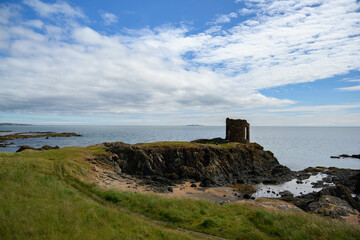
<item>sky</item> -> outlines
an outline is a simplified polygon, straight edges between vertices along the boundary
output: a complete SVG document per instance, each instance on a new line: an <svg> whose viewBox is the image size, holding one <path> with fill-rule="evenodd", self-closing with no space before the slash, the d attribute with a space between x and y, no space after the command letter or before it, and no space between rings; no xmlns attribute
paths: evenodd
<svg viewBox="0 0 360 240"><path fill-rule="evenodd" d="M163 125L185 125L189 124L224 125L226 117L247 119L251 125L264 126L360 126L360 0L152 0L113 1L79 0L57 1L23 0L0 1L0 122L46 124Z"/></svg>

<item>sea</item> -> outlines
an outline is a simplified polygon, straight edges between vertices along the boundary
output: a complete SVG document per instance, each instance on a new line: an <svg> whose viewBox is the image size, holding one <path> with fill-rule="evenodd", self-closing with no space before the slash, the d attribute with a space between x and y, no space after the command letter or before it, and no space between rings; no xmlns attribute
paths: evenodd
<svg viewBox="0 0 360 240"><path fill-rule="evenodd" d="M344 154L360 154L360 127L282 127L252 126L250 129L250 141L258 143L263 146L265 150L270 150L275 156L281 164L286 166L293 170L300 170L310 167L314 167L318 166L360 169L360 159L344 158L337 159L329 157ZM41 138L23 139L12 140L16 144L5 147L0 147L0 151L7 152L15 152L22 145L28 145L34 147L39 147L47 145L63 147L70 146L86 146L108 142L112 142L119 141L131 144L145 142L168 141L191 141L196 139L205 138L225 137L225 126L126 126L122 125L112 126L107 125L103 126L96 125L92 126L76 125L51 125L11 126L0 126L0 131L10 130L14 133L19 132L44 132L48 131L57 132L73 132L83 135L80 137L51 137L48 139ZM1 131L0 134L10 134Z"/></svg>

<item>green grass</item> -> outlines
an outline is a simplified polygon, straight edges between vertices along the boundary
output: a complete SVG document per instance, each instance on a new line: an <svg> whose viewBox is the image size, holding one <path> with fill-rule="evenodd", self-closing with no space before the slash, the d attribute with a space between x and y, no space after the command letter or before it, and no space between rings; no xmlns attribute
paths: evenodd
<svg viewBox="0 0 360 240"><path fill-rule="evenodd" d="M181 148L190 148L200 146L196 143L187 142L175 141L165 141L161 142L157 142L145 143L132 144L135 146L147 148L151 148L155 147L160 148L172 147Z"/></svg>
<svg viewBox="0 0 360 240"><path fill-rule="evenodd" d="M217 204L205 201L199 201L171 198L166 198L154 195L144 195L128 192L121 192L108 190L101 193L102 198L108 199L118 205L150 217L150 218L168 222L175 226L190 229L207 233L232 239L329 239L358 239L360 235L360 229L356 229L344 223L315 215L305 213L296 211L282 212L268 212L254 207L237 204L230 204L222 206Z"/></svg>
<svg viewBox="0 0 360 240"><path fill-rule="evenodd" d="M104 151L100 149L82 149L68 148L57 151L27 152L12 154L0 153L0 239L194 239L193 235L172 230L143 217L125 210L120 209L106 201L102 201L93 196L89 196L87 189L95 186L81 182L82 174L92 169L83 159L85 153L98 153Z"/></svg>
<svg viewBox="0 0 360 240"><path fill-rule="evenodd" d="M159 142L143 143L133 144L133 146L135 146L147 148L155 148L153 147L160 148L172 147L179 148L196 148L202 145L209 145L213 147L217 147L234 148L239 145L241 145L241 144L233 142L221 144L217 144L210 142L209 142L205 144L189 142L173 141L162 141L164 142Z"/></svg>
<svg viewBox="0 0 360 240"><path fill-rule="evenodd" d="M185 232L177 229L182 228L231 239L360 239L360 229L346 224L342 222L311 214L296 211L265 211L252 206L236 204L230 204L222 206L211 202L161 197L156 195L106 190L88 182L88 178L92 172L92 165L83 159L92 155L105 153L105 148L97 146L93 146L85 148L65 148L56 150L40 151L27 151L19 153L0 153L0 239L203 239L207 235L199 235L194 232Z"/></svg>

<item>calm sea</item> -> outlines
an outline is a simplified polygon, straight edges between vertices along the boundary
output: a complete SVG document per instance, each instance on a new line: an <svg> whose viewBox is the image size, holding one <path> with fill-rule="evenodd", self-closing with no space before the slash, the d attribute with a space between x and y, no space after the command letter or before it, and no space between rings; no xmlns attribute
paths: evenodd
<svg viewBox="0 0 360 240"><path fill-rule="evenodd" d="M332 166L345 168L360 169L360 159L331 159L330 156L344 154L360 154L360 127L256 127L251 127L250 136L251 142L256 142L262 145L265 149L273 152L281 164L285 165L294 170L300 170L310 166ZM15 144L6 148L0 148L0 151L14 152L22 145L29 145L35 147L40 147L47 144L53 146L57 145L61 147L70 146L86 146L106 142L122 141L128 143L150 142L157 141L190 141L195 139L204 138L225 137L225 126L78 126L52 126L0 126L0 130L11 130L15 132L38 131L71 132L79 133L83 137L57 138L51 138L47 139L39 138L14 140Z"/></svg>

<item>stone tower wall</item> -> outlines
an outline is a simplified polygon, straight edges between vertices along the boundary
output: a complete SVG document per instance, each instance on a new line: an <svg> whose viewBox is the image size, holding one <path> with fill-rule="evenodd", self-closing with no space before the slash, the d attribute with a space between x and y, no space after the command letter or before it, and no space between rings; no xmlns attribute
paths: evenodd
<svg viewBox="0 0 360 240"><path fill-rule="evenodd" d="M227 118L226 121L226 140L230 140L228 141L233 142L248 143L250 140L250 127L249 123L245 120L241 119L233 119Z"/></svg>

